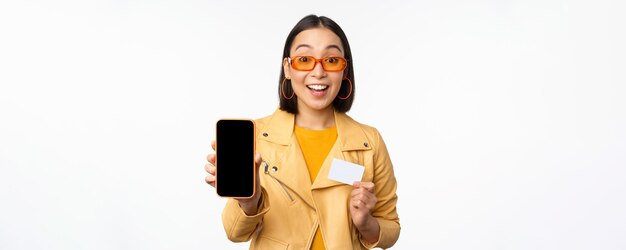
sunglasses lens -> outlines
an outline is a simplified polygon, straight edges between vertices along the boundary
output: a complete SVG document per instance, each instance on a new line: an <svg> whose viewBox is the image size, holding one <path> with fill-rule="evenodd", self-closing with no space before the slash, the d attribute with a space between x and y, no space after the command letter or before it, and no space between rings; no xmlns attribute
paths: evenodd
<svg viewBox="0 0 626 250"><path fill-rule="evenodd" d="M291 63L292 67L297 70L308 71L314 69L316 64L318 60L311 56L297 56L292 58ZM326 57L321 59L321 63L324 70L329 71L341 71L345 69L347 65L346 59L339 57Z"/></svg>
<svg viewBox="0 0 626 250"><path fill-rule="evenodd" d="M322 60L322 62L323 68L328 71L340 71L346 68L346 61L344 58L338 57L327 57Z"/></svg>
<svg viewBox="0 0 626 250"><path fill-rule="evenodd" d="M314 58L309 56L297 56L293 58L292 63L292 67L297 70L312 70L315 66L316 62Z"/></svg>

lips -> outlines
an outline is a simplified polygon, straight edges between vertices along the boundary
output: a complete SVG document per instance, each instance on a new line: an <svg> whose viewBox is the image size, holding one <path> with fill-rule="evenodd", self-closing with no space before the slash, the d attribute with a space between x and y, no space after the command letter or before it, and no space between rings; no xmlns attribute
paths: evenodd
<svg viewBox="0 0 626 250"><path fill-rule="evenodd" d="M320 84L309 84L311 85L306 85L306 87L312 90L319 91L323 91L327 89L328 89L329 86L328 85Z"/></svg>
<svg viewBox="0 0 626 250"><path fill-rule="evenodd" d="M329 89L329 85L316 83L317 84L310 84L305 86L310 90L310 94L315 97L318 98L322 98L327 95L328 92L326 91Z"/></svg>

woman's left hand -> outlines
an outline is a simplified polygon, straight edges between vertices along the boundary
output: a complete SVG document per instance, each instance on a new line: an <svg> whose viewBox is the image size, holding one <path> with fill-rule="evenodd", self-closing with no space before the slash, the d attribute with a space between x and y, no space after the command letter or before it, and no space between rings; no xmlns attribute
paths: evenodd
<svg viewBox="0 0 626 250"><path fill-rule="evenodd" d="M371 182L355 182L353 185L355 189L351 192L351 196L349 204L349 208L352 219L353 224L360 230L367 228L370 223L370 220L374 219L371 213L377 201L374 191L375 185Z"/></svg>

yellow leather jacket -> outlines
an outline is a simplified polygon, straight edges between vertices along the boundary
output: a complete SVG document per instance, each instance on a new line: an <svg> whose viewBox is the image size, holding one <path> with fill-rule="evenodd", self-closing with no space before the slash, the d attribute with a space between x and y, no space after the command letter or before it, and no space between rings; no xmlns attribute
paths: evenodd
<svg viewBox="0 0 626 250"><path fill-rule="evenodd" d="M229 199L222 213L223 225L228 238L234 242L242 242L252 239L250 249L309 249L318 224L327 249L367 249L375 247L386 248L391 247L399 238L400 226L396 206L397 199L396 192L397 185L391 161L382 138L376 129L359 123L345 114L335 112L335 122L338 134L338 138L321 168L315 181L311 183L303 156L293 131L295 118L293 114L277 109L274 114L255 121L257 129L257 150L264 159L259 171L262 195L257 215L247 216L234 199ZM333 157L365 166L362 181L374 182L375 186L375 194L378 200L372 213L379 223L380 227L379 241L373 244L368 244L359 238L359 234L350 217L348 202L353 187L327 178Z"/></svg>

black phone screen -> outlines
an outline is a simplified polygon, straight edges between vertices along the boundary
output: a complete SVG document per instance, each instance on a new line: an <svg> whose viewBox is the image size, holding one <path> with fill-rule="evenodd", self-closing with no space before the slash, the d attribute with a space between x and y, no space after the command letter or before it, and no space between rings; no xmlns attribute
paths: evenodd
<svg viewBox="0 0 626 250"><path fill-rule="evenodd" d="M219 196L228 197L253 197L255 190L255 167L254 163L255 137L255 132L254 123L249 120L228 120L222 119L217 122L216 127L216 165L217 169L216 176L216 188Z"/></svg>

